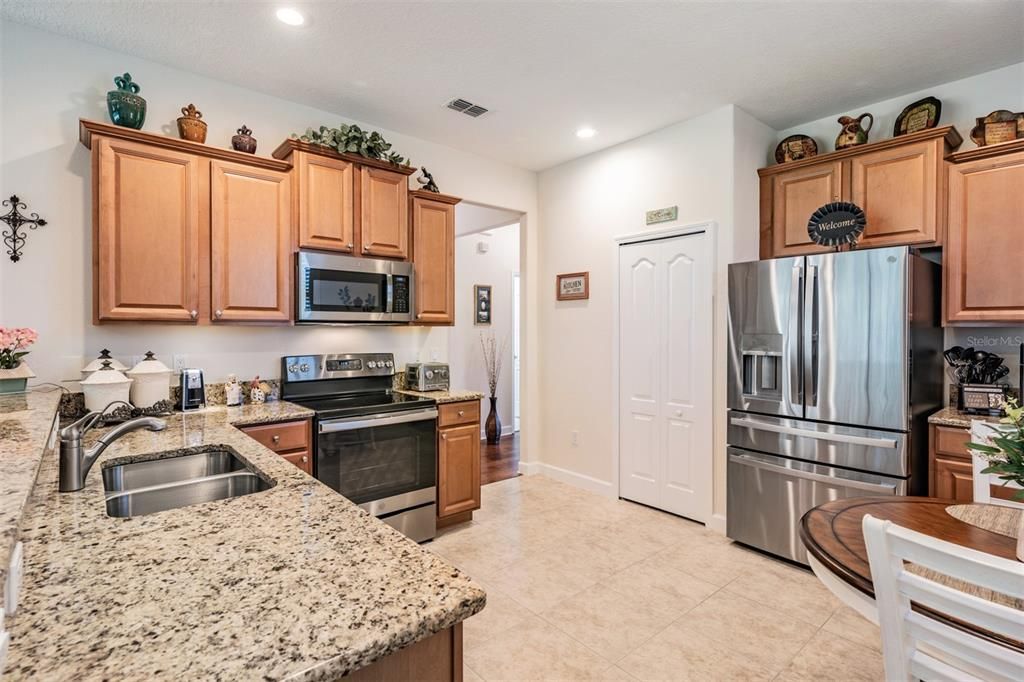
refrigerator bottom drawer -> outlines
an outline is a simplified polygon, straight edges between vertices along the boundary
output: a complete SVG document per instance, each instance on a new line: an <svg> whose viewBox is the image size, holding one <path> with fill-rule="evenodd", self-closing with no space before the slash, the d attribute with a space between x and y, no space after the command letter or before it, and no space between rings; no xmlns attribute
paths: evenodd
<svg viewBox="0 0 1024 682"><path fill-rule="evenodd" d="M807 555L799 536L798 525L801 517L811 508L833 500L860 496L905 494L907 484L904 479L858 473L730 447L728 454L727 535L734 540L806 565Z"/></svg>

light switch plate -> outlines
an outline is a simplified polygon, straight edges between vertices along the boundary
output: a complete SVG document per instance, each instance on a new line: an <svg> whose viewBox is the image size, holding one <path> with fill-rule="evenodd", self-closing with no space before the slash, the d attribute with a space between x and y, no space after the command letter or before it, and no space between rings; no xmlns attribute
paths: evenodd
<svg viewBox="0 0 1024 682"><path fill-rule="evenodd" d="M183 355L173 355L173 370L176 374L180 374L182 370L187 367L187 356Z"/></svg>

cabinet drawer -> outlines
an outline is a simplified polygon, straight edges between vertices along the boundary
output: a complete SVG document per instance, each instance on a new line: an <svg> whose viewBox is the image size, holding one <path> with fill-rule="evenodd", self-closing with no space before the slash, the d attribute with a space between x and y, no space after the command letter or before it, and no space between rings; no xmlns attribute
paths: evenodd
<svg viewBox="0 0 1024 682"><path fill-rule="evenodd" d="M309 450L309 420L296 421L246 427L242 431L268 448L277 452L282 452L292 450Z"/></svg>
<svg viewBox="0 0 1024 682"><path fill-rule="evenodd" d="M970 441L970 434L969 430L952 427L935 426L935 438L934 449L936 454L940 454L969 459L971 455L966 447L966 443Z"/></svg>
<svg viewBox="0 0 1024 682"><path fill-rule="evenodd" d="M480 409L479 402L475 401L465 401L463 402L451 403L438 405L438 410L439 414L438 423L439 428L464 424L479 423L480 419Z"/></svg>
<svg viewBox="0 0 1024 682"><path fill-rule="evenodd" d="M307 451L303 451L299 452L282 454L281 457L302 470L308 474L312 475L312 459Z"/></svg>

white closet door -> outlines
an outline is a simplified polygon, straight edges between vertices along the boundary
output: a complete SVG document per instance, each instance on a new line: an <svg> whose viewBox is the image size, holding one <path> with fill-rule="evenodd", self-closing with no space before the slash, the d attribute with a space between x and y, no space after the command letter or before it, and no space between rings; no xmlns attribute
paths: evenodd
<svg viewBox="0 0 1024 682"><path fill-rule="evenodd" d="M620 247L620 496L705 522L711 510L712 467L712 436L711 409L713 354L712 317L712 255L710 235L702 233Z"/></svg>

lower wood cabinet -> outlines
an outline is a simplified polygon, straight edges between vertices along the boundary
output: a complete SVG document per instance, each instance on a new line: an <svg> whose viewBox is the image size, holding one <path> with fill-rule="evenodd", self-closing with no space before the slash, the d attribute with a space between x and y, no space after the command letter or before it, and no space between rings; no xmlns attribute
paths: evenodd
<svg viewBox="0 0 1024 682"><path fill-rule="evenodd" d="M969 429L932 424L930 428L929 451L929 496L950 499L963 503L973 503L973 458L965 445L971 440ZM1015 490L999 485L990 485L990 493L993 498L1011 499Z"/></svg>
<svg viewBox="0 0 1024 682"><path fill-rule="evenodd" d="M307 419L240 427L241 431L304 471L309 475L313 475L312 462L312 420Z"/></svg>
<svg viewBox="0 0 1024 682"><path fill-rule="evenodd" d="M412 259L415 279L414 320L420 324L454 324L455 314L455 275L454 252L455 230L455 205L460 202L459 198L420 190L410 192L410 207L412 230Z"/></svg>
<svg viewBox="0 0 1024 682"><path fill-rule="evenodd" d="M437 512L439 519L453 518L457 521L470 518L473 510L479 509L481 504L480 415L479 401L439 404L438 433L438 495Z"/></svg>

